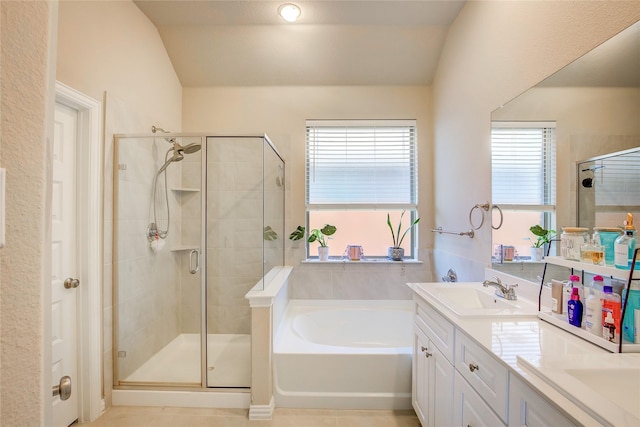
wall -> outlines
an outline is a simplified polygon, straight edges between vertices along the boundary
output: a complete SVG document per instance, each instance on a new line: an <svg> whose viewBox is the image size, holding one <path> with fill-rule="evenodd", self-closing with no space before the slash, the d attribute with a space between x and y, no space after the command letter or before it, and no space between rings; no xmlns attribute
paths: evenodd
<svg viewBox="0 0 640 427"><path fill-rule="evenodd" d="M104 275L103 292L104 328L104 391L106 403L110 404L112 377L112 260L113 200L113 133L149 133L152 125L176 131L180 131L182 88L156 29L132 1L79 2L63 1L59 6L57 69L56 79L63 83L90 96L103 101L105 114L104 132L105 136L104 147Z"/></svg>
<svg viewBox="0 0 640 427"><path fill-rule="evenodd" d="M418 210L421 216L418 254L423 264L343 265L299 264L306 256L304 243L287 241L285 263L296 267L291 277L291 286L294 298L409 298L410 294L404 284L409 281L432 281L430 258L432 213L432 185L430 175L432 160L432 128L430 107L431 91L429 87L227 87L183 88L183 129L190 132L209 130L217 134L240 134L267 133L286 160L285 232L287 236L299 224L305 224L305 119L416 119L418 139L418 168L420 177Z"/></svg>
<svg viewBox="0 0 640 427"><path fill-rule="evenodd" d="M491 200L490 172L490 113L501 105L636 21L640 18L640 2L600 2L474 1L467 3L450 29L440 60L433 87L435 135L434 157L433 162L436 187L434 192L435 224L452 229L469 229L468 212L476 204ZM438 278L450 267L457 269L459 280L481 280L484 276L484 268L489 265L491 252L491 233L488 222L477 233L473 240L444 235L436 237L434 244L435 273Z"/></svg>
<svg viewBox="0 0 640 427"><path fill-rule="evenodd" d="M51 345L50 320L50 220L51 210L48 186L51 174L49 145L47 139L52 127L51 122L55 42L55 25L57 6L56 2L0 2L1 21L0 46L0 59L2 66L0 80L2 131L0 165L7 169L6 196L6 244L0 251L0 425L44 425L51 413L51 358L42 348Z"/></svg>

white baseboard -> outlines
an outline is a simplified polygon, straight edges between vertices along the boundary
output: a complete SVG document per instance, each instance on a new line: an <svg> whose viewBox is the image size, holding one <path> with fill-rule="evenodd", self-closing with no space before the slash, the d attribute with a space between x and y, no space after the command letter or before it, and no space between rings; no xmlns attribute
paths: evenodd
<svg viewBox="0 0 640 427"><path fill-rule="evenodd" d="M271 420L272 418L275 406L273 395L268 405L250 405L249 410L249 420Z"/></svg>

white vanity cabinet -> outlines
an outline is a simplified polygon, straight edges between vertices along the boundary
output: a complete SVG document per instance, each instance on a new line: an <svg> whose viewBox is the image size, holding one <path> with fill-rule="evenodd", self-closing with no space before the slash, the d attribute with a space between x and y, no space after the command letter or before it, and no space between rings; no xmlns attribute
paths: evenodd
<svg viewBox="0 0 640 427"><path fill-rule="evenodd" d="M458 427L503 427L505 424L492 410L489 406L469 384L461 375L457 370L455 376L454 413L454 419L452 425Z"/></svg>
<svg viewBox="0 0 640 427"><path fill-rule="evenodd" d="M508 408L508 391L509 373L508 368L460 331L456 331L456 340L455 365L457 371L502 420L503 424L507 422ZM456 397L459 394L456 389Z"/></svg>
<svg viewBox="0 0 640 427"><path fill-rule="evenodd" d="M448 426L452 425L452 419L454 375L455 370L451 361L440 348L445 344L445 352L452 357L454 328L449 322L436 312L423 304L417 302L414 329L412 404L421 424L425 427Z"/></svg>
<svg viewBox="0 0 640 427"><path fill-rule="evenodd" d="M509 426L514 427L518 426L537 427L551 426L558 427L572 427L577 425L562 412L533 390L515 375L511 375L509 383L510 392L509 401Z"/></svg>

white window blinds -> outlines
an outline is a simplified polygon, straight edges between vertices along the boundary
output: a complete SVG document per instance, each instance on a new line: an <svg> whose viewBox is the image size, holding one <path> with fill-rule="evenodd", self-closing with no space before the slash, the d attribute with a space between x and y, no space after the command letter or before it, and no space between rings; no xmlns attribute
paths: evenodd
<svg viewBox="0 0 640 427"><path fill-rule="evenodd" d="M307 186L306 190L307 206L315 208L386 208L391 207L413 209L416 205L416 134L415 121L366 121L307 121L306 136Z"/></svg>
<svg viewBox="0 0 640 427"><path fill-rule="evenodd" d="M505 205L517 205L546 206L555 205L555 170L556 166L555 155L555 123L535 123L493 122L491 135L492 141L492 202Z"/></svg>

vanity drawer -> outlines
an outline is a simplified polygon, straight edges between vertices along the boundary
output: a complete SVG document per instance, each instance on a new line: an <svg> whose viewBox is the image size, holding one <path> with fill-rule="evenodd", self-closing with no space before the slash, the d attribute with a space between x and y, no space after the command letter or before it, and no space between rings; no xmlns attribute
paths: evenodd
<svg viewBox="0 0 640 427"><path fill-rule="evenodd" d="M452 365L454 361L455 337L455 327L451 323L435 310L422 301L416 301L415 324L438 348Z"/></svg>
<svg viewBox="0 0 640 427"><path fill-rule="evenodd" d="M455 368L500 417L505 422L507 422L508 398L508 381L509 377L508 368L493 357L482 348L474 342L467 336L458 332L456 336Z"/></svg>

